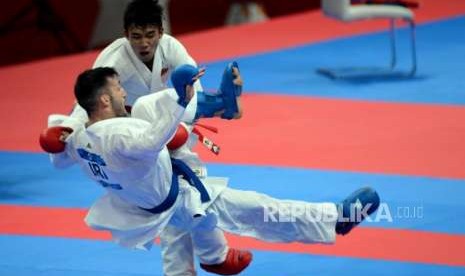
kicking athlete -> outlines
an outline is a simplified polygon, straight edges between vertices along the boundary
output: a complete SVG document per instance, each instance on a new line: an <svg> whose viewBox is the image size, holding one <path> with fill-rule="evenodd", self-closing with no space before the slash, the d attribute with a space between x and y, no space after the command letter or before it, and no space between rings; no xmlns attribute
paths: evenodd
<svg viewBox="0 0 465 276"><path fill-rule="evenodd" d="M85 125L81 121L68 117L46 130L41 137L43 148L53 153L52 160L57 167L64 167L78 163L88 176L106 189L107 193L93 204L86 217L86 223L94 229L111 231L114 241L124 246L149 249L155 236L168 232L162 240L162 251L182 248L187 239L182 239L182 244L172 237L188 237L190 241L186 248L197 255L204 270L223 275L237 274L247 267L253 258L250 252L229 248L224 237L224 231L272 242L334 243L336 234L348 234L361 220L351 221L338 220L340 212L346 219L355 205L360 211L363 219L379 207L379 196L373 189L365 188L355 191L339 205L331 202L317 203L277 199L256 192L235 190L227 187L227 178L197 177L190 166L192 160L173 159L166 146L175 133L187 106L195 95L194 82L205 73L192 65L183 65L174 70L171 78L174 88L139 98L133 108L133 118L129 118L125 108L126 93L119 82L118 74L111 68L97 68L86 71L78 77L75 87L75 95L78 102L88 113L89 120ZM265 213L270 206L292 206L292 208L307 211L296 213L292 223L275 223L264 220ZM226 71L224 79L232 78L230 69ZM224 89L234 89L233 85L221 84ZM56 150L56 144L64 146L63 151Z"/></svg>

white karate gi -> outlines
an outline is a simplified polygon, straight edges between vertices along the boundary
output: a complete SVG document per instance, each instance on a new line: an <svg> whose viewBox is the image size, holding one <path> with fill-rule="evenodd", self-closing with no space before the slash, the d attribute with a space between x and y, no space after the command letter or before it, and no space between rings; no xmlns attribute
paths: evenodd
<svg viewBox="0 0 465 276"><path fill-rule="evenodd" d="M196 62L188 53L183 45L175 38L167 34L163 34L160 39L154 54L153 66L151 70L138 58L132 49L128 39L124 37L116 40L106 47L99 55L94 63L93 68L100 67L113 67L118 72L121 84L127 93L126 104L132 106L139 97L163 90L168 87L168 81L173 70L180 65L187 64L197 66ZM182 121L188 123L192 123L195 116L197 105L197 97L196 94L187 107L184 115ZM87 121L88 117L84 109L77 104L71 116ZM200 81L195 81L194 86L196 91L203 91Z"/></svg>
<svg viewBox="0 0 465 276"><path fill-rule="evenodd" d="M85 129L82 124L73 125L64 121L61 125L74 127L74 131L67 139L66 152L54 156L54 163L59 166L61 162L67 165L72 164L65 159L75 159L93 180L105 184L108 192L91 207L85 221L91 228L111 231L114 240L123 246L148 249L152 243L153 238L160 234L165 275L195 275L192 256L194 251L201 263L210 264L220 263L225 259L228 249L222 230L271 242L333 243L335 239L335 222L338 214L334 203L309 203L300 201L280 200L251 191L241 191L227 188L227 179L207 177L201 178L211 198L209 202L201 203L199 192L185 181L180 180L180 193L174 206L163 213L155 215L139 208L151 208L161 203L168 194L172 172L169 153L165 146L179 123L184 110L176 101L177 97L173 88L161 92L142 97L134 104L133 115L142 119L130 118L117 118L100 121ZM308 213L298 212L291 222L266 221L264 213L267 206L292 206L292 208L309 212L315 217L332 217L334 220L309 220ZM100 156L107 165L96 170L77 154L77 148L83 148ZM185 157L184 161L198 169L202 164L195 154L179 154ZM111 188L111 184L118 184L123 188L119 190ZM184 147L180 151L189 150ZM194 218L197 214L202 216Z"/></svg>

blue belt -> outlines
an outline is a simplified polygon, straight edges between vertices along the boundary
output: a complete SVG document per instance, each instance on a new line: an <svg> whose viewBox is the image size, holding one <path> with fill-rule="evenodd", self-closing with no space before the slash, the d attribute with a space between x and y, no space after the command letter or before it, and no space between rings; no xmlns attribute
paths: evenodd
<svg viewBox="0 0 465 276"><path fill-rule="evenodd" d="M193 171L189 168L187 164L180 160L171 158L173 173L171 186L168 195L162 203L153 208L148 209L140 207L139 208L154 214L158 214L163 212L171 208L174 204L179 193L179 182L178 177L181 176L199 191L201 196L201 201L202 203L210 201L210 197L204 185L203 184Z"/></svg>

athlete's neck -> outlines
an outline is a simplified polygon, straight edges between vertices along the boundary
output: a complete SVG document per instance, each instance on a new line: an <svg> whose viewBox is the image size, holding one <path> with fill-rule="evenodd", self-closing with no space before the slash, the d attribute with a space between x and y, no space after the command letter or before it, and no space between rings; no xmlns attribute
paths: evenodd
<svg viewBox="0 0 465 276"><path fill-rule="evenodd" d="M150 71L152 71L154 58L153 57L150 61L146 62L144 62L144 63Z"/></svg>
<svg viewBox="0 0 465 276"><path fill-rule="evenodd" d="M105 110L104 111L98 112L93 113L89 118L89 121L86 123L86 127L88 127L97 122L108 119L115 118L116 116L114 112L110 112Z"/></svg>

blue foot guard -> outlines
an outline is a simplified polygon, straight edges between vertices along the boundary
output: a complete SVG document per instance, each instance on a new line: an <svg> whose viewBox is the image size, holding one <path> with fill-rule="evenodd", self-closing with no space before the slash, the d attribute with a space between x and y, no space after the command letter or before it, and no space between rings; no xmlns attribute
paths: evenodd
<svg viewBox="0 0 465 276"><path fill-rule="evenodd" d="M213 94L200 91L197 92L197 106L196 119L201 118L207 118L214 117L216 112L224 111L221 116L224 119L234 119L239 112L239 108L237 98L242 94L242 86L233 83L234 78L233 72L233 68L239 69L237 62L233 62L228 64L223 74L220 86L217 93Z"/></svg>
<svg viewBox="0 0 465 276"><path fill-rule="evenodd" d="M336 225L336 233L341 235L345 235L349 233L353 228L363 221L366 217L375 212L378 208L380 204L380 200L379 196L375 190L369 187L365 187L357 190L350 195L338 205L339 211L340 216Z"/></svg>

